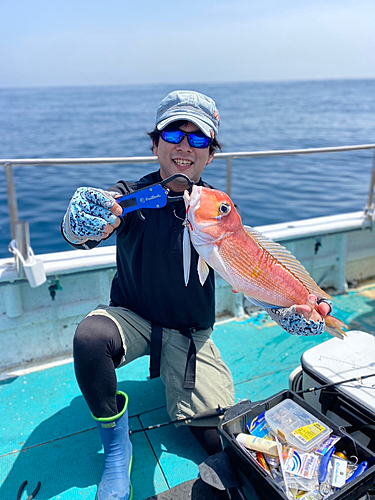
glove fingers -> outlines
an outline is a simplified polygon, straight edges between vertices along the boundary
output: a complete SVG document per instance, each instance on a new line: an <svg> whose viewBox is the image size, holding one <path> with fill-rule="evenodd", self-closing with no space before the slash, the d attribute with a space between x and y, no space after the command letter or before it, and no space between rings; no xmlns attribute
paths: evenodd
<svg viewBox="0 0 375 500"><path fill-rule="evenodd" d="M105 229L108 224L114 226L118 218L110 211L116 200L112 197L112 193L106 192L95 188L85 187L80 187L75 192L69 206L63 221L63 233L69 241L75 244L80 244L88 239L92 240L99 241L103 238Z"/></svg>
<svg viewBox="0 0 375 500"><path fill-rule="evenodd" d="M102 237L107 224L115 225L117 218L109 209L90 200L94 200L108 206L114 204L114 200L111 200L102 193L91 188L79 188L73 198L70 208L70 215L69 219L72 232L78 236L98 236Z"/></svg>
<svg viewBox="0 0 375 500"><path fill-rule="evenodd" d="M86 224L88 216L92 216L103 220L107 223L114 225L117 219L115 215L107 209L97 205L93 205L88 207L83 207L74 203L71 206L71 217L72 217L81 224Z"/></svg>
<svg viewBox="0 0 375 500"><path fill-rule="evenodd" d="M116 201L112 198L108 192L105 192L99 189L87 187L78 188L76 192L77 198L80 202L80 203L84 202L88 202L93 206L97 205L110 210Z"/></svg>

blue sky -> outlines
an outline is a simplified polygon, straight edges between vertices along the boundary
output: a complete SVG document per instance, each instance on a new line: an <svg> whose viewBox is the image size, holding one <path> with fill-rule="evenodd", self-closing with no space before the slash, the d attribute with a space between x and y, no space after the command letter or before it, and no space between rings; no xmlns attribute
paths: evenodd
<svg viewBox="0 0 375 500"><path fill-rule="evenodd" d="M0 22L1 35L0 48L0 87L75 85L226 82L233 81L266 81L345 78L375 78L375 2L359 0L255 0L172 0L89 0L15 0L2 2Z"/></svg>

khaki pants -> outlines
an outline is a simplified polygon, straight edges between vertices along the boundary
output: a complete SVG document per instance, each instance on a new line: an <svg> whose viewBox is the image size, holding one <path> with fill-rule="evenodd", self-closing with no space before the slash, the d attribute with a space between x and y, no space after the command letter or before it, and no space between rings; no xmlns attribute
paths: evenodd
<svg viewBox="0 0 375 500"><path fill-rule="evenodd" d="M226 407L234 405L234 386L232 376L219 351L210 337L213 329L199 331L192 334L196 347L196 377L195 388L191 390L184 389L184 379L187 356L190 340L179 333L178 330L163 328L163 336L161 362L161 377L166 387L167 407L169 415L172 420L189 417L199 412L220 407ZM96 310L88 315L105 315L114 321L118 328L121 336L125 353L120 363L119 368L142 356L150 354L151 323L129 310L124 308L100 305ZM198 421L192 421L191 425L208 426L218 425L219 420L217 418Z"/></svg>

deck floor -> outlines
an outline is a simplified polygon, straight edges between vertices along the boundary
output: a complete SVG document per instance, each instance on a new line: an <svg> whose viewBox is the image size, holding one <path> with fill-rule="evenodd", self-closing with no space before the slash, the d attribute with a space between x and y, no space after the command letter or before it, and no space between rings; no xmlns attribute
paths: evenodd
<svg viewBox="0 0 375 500"><path fill-rule="evenodd" d="M72 362L19 376L0 382L1 405L2 409L0 451L0 498L6 500L16 499L18 488L25 479L28 483L23 500L32 492L39 480L42 484L36 500L53 500L94 499L103 466L103 452L97 429L76 382ZM288 387L290 372L297 366L304 351L331 337L327 334L317 338L297 338L289 335L268 319L265 313L261 312L246 319L220 323L215 326L213 338L232 371L235 383L237 401L244 399L258 400L266 398ZM163 428L132 434L133 464L132 479L135 500L143 500L199 476L198 465L206 459L207 455L185 427L176 428L172 425ZM148 356L118 370L119 389L127 393L129 398L130 425L132 430L170 420L166 412L164 387L160 379L148 380ZM335 297L335 314L353 329L375 332L375 285L369 286Z"/></svg>

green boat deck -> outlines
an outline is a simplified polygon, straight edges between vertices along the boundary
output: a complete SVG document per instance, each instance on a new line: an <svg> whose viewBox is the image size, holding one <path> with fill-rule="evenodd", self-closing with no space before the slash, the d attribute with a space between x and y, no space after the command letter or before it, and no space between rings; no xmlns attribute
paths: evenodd
<svg viewBox="0 0 375 500"><path fill-rule="evenodd" d="M103 466L103 452L98 432L75 379L73 366L70 362L25 374L0 382L1 405L0 476L0 500L16 500L19 487L24 480L29 481L21 500L26 500L40 480L42 485L36 500L51 500L94 499ZM213 333L214 340L232 371L235 383L237 402L244 399L261 400L287 388L291 371L299 365L302 352L332 337L327 334L317 338L311 337L303 338L290 336L268 318L265 312L257 312L245 319L218 322ZM199 477L199 464L208 457L186 427L169 426L133 434L131 438L133 445L133 462L132 479L135 500L144 500L166 491L183 482ZM130 428L134 430L170 420L166 411L164 386L160 379L148 380L149 357L145 357L118 371L119 388L129 395ZM350 329L375 332L375 284L368 285L335 297L335 315L347 323Z"/></svg>

